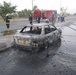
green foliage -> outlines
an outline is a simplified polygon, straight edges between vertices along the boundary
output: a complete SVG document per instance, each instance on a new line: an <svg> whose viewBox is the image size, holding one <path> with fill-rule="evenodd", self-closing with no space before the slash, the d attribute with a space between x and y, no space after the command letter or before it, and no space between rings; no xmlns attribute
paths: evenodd
<svg viewBox="0 0 76 75"><path fill-rule="evenodd" d="M39 8L35 5L33 8L33 10L35 10Z"/></svg>
<svg viewBox="0 0 76 75"><path fill-rule="evenodd" d="M18 11L19 18L28 18L29 15L32 15L32 11L31 10L23 9L25 10Z"/></svg>
<svg viewBox="0 0 76 75"><path fill-rule="evenodd" d="M15 12L16 8L16 6L12 6L12 4L10 2L8 3L4 1L2 6L0 3L0 15L5 21L6 14L9 14Z"/></svg>

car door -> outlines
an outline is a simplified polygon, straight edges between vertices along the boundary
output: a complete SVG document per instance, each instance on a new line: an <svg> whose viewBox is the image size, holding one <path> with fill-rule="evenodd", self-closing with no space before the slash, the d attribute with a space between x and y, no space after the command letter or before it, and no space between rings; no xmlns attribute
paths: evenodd
<svg viewBox="0 0 76 75"><path fill-rule="evenodd" d="M54 35L55 37L54 32L51 32L50 25L49 27L48 25L44 27L45 37L46 35L46 40L50 43L52 43L54 39Z"/></svg>
<svg viewBox="0 0 76 75"><path fill-rule="evenodd" d="M58 29L54 26L50 26L51 32L53 37L53 41L56 41L59 37L59 33Z"/></svg>

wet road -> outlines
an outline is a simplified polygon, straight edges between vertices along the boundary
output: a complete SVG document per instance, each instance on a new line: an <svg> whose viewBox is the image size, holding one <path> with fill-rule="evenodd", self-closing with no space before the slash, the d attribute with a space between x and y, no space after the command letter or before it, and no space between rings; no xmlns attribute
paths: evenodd
<svg viewBox="0 0 76 75"><path fill-rule="evenodd" d="M32 54L32 53L24 51L20 51L16 49L12 48L11 47L8 51L0 53L0 75L76 75L76 23L72 23L74 24L69 24L71 25L61 27L63 34L62 32L62 37L60 42L55 43L49 47L48 51L49 55L49 57L46 57L46 51L42 51L35 53Z"/></svg>
<svg viewBox="0 0 76 75"><path fill-rule="evenodd" d="M24 24L28 24L30 22L26 21L24 22L17 22L13 23L15 22L11 23L10 24L10 30L20 29L26 25ZM0 24L0 34L1 36L1 32L5 31L6 29L7 31L6 25L7 24L4 23Z"/></svg>

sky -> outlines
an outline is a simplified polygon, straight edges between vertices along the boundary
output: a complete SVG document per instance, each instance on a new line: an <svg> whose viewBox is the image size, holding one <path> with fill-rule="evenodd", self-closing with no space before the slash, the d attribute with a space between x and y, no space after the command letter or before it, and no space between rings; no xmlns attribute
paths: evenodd
<svg viewBox="0 0 76 75"><path fill-rule="evenodd" d="M67 7L67 12L69 13L73 13L71 14L76 13L76 0L33 0L33 7L35 5L40 9L54 10L57 10L58 13L60 13L60 7L64 7L66 9ZM13 4L11 5L16 5L17 7L17 11L22 10L26 8L28 9L32 9L32 0L0 0L0 4L4 3L3 2L3 1L10 2Z"/></svg>

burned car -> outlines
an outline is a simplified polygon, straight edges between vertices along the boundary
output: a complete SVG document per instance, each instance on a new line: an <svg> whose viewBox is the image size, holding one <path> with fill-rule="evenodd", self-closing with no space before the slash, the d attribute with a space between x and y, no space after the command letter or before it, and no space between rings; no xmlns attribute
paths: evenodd
<svg viewBox="0 0 76 75"><path fill-rule="evenodd" d="M39 48L43 48L48 47L49 42L50 43L52 43L57 40L60 39L61 35L61 30L56 28L57 27L53 26L49 23L38 23L40 24L36 23L38 24L29 25L31 24L25 25L25 27L23 27L19 33L13 36L14 40L14 43L16 47L20 49L20 48L24 50L33 51L37 51L41 49Z"/></svg>

